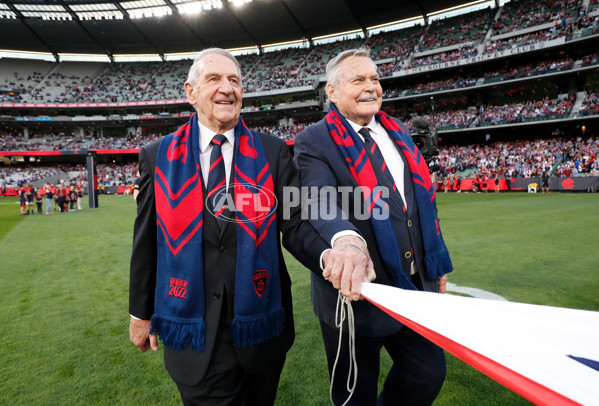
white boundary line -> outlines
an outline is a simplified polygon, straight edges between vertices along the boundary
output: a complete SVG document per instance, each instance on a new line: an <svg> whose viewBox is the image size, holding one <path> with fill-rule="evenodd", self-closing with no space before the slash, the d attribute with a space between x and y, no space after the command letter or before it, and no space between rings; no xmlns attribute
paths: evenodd
<svg viewBox="0 0 599 406"><path fill-rule="evenodd" d="M507 299L499 295L481 289L469 287L465 287L459 286L448 281L447 286L447 292L454 292L467 295L473 297L477 298L494 300L503 301L508 301Z"/></svg>

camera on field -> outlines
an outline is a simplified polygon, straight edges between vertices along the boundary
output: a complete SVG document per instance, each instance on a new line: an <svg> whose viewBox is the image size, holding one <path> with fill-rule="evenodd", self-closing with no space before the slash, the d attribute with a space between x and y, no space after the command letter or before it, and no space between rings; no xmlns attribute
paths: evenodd
<svg viewBox="0 0 599 406"><path fill-rule="evenodd" d="M412 122L413 129L411 135L413 141L420 151L427 163L439 154L437 130L425 118L417 117Z"/></svg>

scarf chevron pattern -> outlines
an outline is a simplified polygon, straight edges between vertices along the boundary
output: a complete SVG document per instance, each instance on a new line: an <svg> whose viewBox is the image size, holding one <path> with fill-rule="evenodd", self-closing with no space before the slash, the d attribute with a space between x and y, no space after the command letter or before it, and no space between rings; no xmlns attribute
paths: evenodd
<svg viewBox="0 0 599 406"><path fill-rule="evenodd" d="M398 149L408 162L412 177L415 199L418 209L421 231L425 253L426 276L430 279L435 279L454 270L440 230L436 205L435 194L426 162L410 137L397 122L380 110L376 115L376 119L386 130L395 142ZM361 140L347 121L339 112L335 104L331 103L329 111L325 118L330 134L344 157L354 180L362 189L364 199L370 212L375 206L388 207L384 200L372 165ZM370 215L370 222L373 228L379 252L387 269L391 274L397 287L404 289L416 289L402 268L400 255L391 217L387 216L382 219L378 216Z"/></svg>
<svg viewBox="0 0 599 406"><path fill-rule="evenodd" d="M191 342L194 351L205 351L205 327L204 321L205 301L203 243L204 196L199 158L199 130L196 114L189 122L162 140L158 151L154 182L157 220L157 270L155 300L155 312L152 318L151 331L158 334L166 346L176 349L183 349ZM234 346L239 347L253 346L279 336L283 329L285 314L281 304L281 296L277 242L277 231L273 180L259 136L248 129L240 118L235 131L235 157L234 196L228 201L235 202L235 216L237 247L233 330Z"/></svg>

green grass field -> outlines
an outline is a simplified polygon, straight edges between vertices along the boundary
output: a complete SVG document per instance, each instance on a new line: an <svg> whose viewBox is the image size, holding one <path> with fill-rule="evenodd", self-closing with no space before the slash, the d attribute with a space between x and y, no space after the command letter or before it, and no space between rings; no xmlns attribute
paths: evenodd
<svg viewBox="0 0 599 406"><path fill-rule="evenodd" d="M128 340L128 270L135 206L131 196L100 196L99 208L72 213L20 217L15 198L0 198L0 249L2 261L0 268L0 405L180 405L178 393L163 367L162 352L140 354ZM515 301L599 311L599 258L596 251L599 238L599 195L593 194L439 194L438 201L442 228L456 268L449 280L458 285L484 289ZM328 377L318 324L310 305L309 272L288 257L294 292L297 338L287 359L278 394L277 405L328 405ZM448 354L448 377L435 405L525 405L526 401ZM382 369L384 375L391 364L384 357Z"/></svg>

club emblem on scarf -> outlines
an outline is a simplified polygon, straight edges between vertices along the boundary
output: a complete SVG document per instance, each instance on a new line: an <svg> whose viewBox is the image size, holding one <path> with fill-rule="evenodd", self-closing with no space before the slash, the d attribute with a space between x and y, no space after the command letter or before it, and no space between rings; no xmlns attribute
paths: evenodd
<svg viewBox="0 0 599 406"><path fill-rule="evenodd" d="M266 290L268 282L269 276L268 271L264 270L258 270L254 272L253 277L253 281L255 290L257 294L261 297L264 293Z"/></svg>

